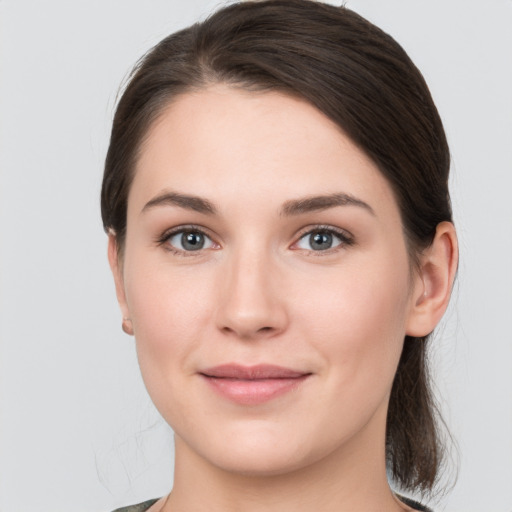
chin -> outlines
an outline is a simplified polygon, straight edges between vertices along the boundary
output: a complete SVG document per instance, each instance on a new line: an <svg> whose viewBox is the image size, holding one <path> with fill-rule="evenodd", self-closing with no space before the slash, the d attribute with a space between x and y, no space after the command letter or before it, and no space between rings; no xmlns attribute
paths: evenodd
<svg viewBox="0 0 512 512"><path fill-rule="evenodd" d="M227 472L237 474L248 477L259 478L271 477L291 473L309 465L313 463L313 460L309 460L309 457L302 457L296 453L280 453L273 450L271 454L266 450L259 450L258 452L248 453L243 453L235 452L235 454L212 461L217 467Z"/></svg>
<svg viewBox="0 0 512 512"><path fill-rule="evenodd" d="M187 439L176 441L177 455L181 448L186 451L191 450L208 464L231 474L238 474L242 476L263 478L291 473L311 465L328 455L333 449L332 443L318 443L318 435L297 436L297 426L295 432L288 430L275 430L270 428L250 429L243 431L225 433L216 435L211 431L209 435L201 436L206 442L180 447L182 443L187 443ZM316 444L308 442L316 438Z"/></svg>

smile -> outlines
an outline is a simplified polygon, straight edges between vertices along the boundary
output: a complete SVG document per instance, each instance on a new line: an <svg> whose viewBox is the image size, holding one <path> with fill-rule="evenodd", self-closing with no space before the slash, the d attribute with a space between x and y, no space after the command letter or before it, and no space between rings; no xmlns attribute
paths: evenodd
<svg viewBox="0 0 512 512"><path fill-rule="evenodd" d="M264 403L295 389L312 374L272 365L243 366L234 364L215 366L199 373L212 389L223 397L241 405L255 405Z"/></svg>

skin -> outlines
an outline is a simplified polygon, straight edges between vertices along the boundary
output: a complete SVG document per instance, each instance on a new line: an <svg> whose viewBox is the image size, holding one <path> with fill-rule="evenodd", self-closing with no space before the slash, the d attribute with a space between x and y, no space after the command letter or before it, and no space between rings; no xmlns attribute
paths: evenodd
<svg viewBox="0 0 512 512"><path fill-rule="evenodd" d="M384 438L389 396L405 335L425 335L434 328L446 308L456 266L457 246L452 224L440 223L433 245L422 255L419 269L411 269L398 208L390 186L372 161L347 138L339 128L307 102L278 93L254 93L219 85L175 98L150 129L140 155L129 196L126 240L122 259L118 256L114 233L109 238L109 256L127 332L134 333L142 376L156 407L175 432L176 454L174 491L150 511L344 511L411 511L394 497L386 480ZM279 365L312 374L294 390L259 405L241 405L215 393L199 374L202 369L226 363ZM342 193L359 202L290 213L290 201ZM208 235L203 250L185 251L179 233L165 239L171 229L183 227L193 232L198 227ZM309 233L337 229L343 236L334 235L332 248L313 250ZM193 210L190 201L160 198L169 193L201 197L215 208L215 213Z"/></svg>

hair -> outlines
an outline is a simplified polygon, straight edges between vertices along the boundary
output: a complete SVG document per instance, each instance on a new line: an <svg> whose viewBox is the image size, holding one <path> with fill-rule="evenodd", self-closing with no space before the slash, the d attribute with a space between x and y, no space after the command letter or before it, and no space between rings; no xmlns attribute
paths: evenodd
<svg viewBox="0 0 512 512"><path fill-rule="evenodd" d="M432 243L438 223L452 220L448 183L450 161L448 145L440 118L424 79L403 49L393 38L351 10L308 0L267 0L238 3L222 8L202 22L168 36L155 46L138 62L118 103L106 159L101 198L102 217L105 230L115 234L120 254L124 246L127 217L127 199L141 147L152 123L178 95L215 84L223 84L252 91L277 91L303 98L336 123L350 139L370 157L390 184L399 207L412 268L418 263L418 255ZM427 362L428 336L417 338L406 336L391 393L386 426L386 455L388 471L395 485L404 491L431 492L438 480L444 452L439 429L440 419L431 388Z"/></svg>

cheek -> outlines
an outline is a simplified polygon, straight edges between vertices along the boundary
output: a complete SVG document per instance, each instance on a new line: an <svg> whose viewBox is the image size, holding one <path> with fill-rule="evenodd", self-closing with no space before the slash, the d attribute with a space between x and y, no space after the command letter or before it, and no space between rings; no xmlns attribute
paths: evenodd
<svg viewBox="0 0 512 512"><path fill-rule="evenodd" d="M198 346L201 333L205 331L207 321L211 316L215 286L211 275L205 275L207 269L198 269L193 272L175 266L171 268L164 258L153 258L149 261L144 261L144 254L133 259L134 264L126 268L126 288L127 300L135 332L138 356L144 379L161 377L167 380L169 371L172 367L184 370L185 357Z"/></svg>
<svg viewBox="0 0 512 512"><path fill-rule="evenodd" d="M306 286L310 291L294 315L299 321L298 330L307 333L307 338L314 341L318 350L326 361L331 375L332 385L341 390L354 390L354 397L369 396L373 393L387 393L391 387L403 344L408 306L409 278L406 265L392 263L387 257L381 262L372 261L366 265L364 260L356 267L349 266L330 275L324 287Z"/></svg>
<svg viewBox="0 0 512 512"><path fill-rule="evenodd" d="M127 298L134 328L137 356L141 374L148 392L156 407L170 425L179 425L182 412L190 410L189 395L191 368L191 360L200 347L201 340L207 328L207 319L211 317L212 294L214 293L212 279L207 279L197 273L191 275L175 268L171 269L166 265L159 265L154 261L145 263L142 258L137 260L137 268L132 268L127 284Z"/></svg>

